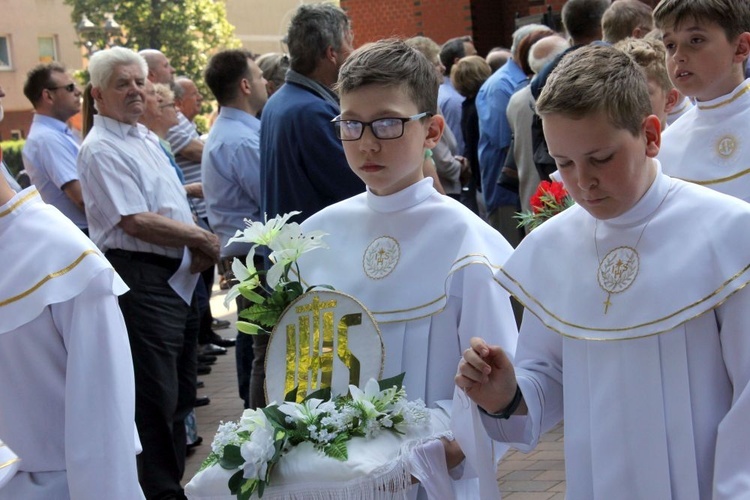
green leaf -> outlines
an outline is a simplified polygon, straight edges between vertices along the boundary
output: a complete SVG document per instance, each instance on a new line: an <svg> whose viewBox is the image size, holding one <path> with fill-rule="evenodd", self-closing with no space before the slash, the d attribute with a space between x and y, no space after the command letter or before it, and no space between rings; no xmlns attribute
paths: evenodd
<svg viewBox="0 0 750 500"><path fill-rule="evenodd" d="M277 406L271 406L263 408L262 407L262 411L271 424L275 427L279 428L286 428L288 424L286 424L285 420L287 415L280 411Z"/></svg>
<svg viewBox="0 0 750 500"><path fill-rule="evenodd" d="M297 385L286 394L284 398L284 402L296 402L297 393L299 388L299 385Z"/></svg>
<svg viewBox="0 0 750 500"><path fill-rule="evenodd" d="M262 497L262 490L264 486L264 482L256 480L246 480L242 485L239 492L237 494L237 500L249 500L256 489L260 492L258 497Z"/></svg>
<svg viewBox="0 0 750 500"><path fill-rule="evenodd" d="M219 456L213 452L209 454L209 455L203 462L198 470L199 472L212 466L219 463Z"/></svg>
<svg viewBox="0 0 750 500"><path fill-rule="evenodd" d="M321 284L317 285L312 285L308 287L305 291L305 293L309 292L314 289L319 288L335 291L335 289L333 286L325 284Z"/></svg>
<svg viewBox="0 0 750 500"><path fill-rule="evenodd" d="M243 457L241 456L240 447L236 445L226 445L222 456L219 460L219 463L223 468L231 470L239 468L243 465L245 461Z"/></svg>
<svg viewBox="0 0 750 500"><path fill-rule="evenodd" d="M263 495L266 484L264 481L259 481L257 491L258 489L258 496L260 499Z"/></svg>
<svg viewBox="0 0 750 500"><path fill-rule="evenodd" d="M264 297L256 292L251 288L249 286L245 286L241 285L238 289L242 296L255 304L259 304L265 301L265 297Z"/></svg>
<svg viewBox="0 0 750 500"><path fill-rule="evenodd" d="M312 399L320 399L324 401L330 400L332 394L330 388L322 388L320 389L308 394L303 400L303 402Z"/></svg>
<svg viewBox="0 0 750 500"><path fill-rule="evenodd" d="M228 486L232 494L238 494L245 480L243 476L243 471L239 470L233 475L231 477L228 482Z"/></svg>
<svg viewBox="0 0 750 500"><path fill-rule="evenodd" d="M251 335L255 335L259 333L265 331L258 325L251 323L243 321L236 321L236 326L237 330L243 333Z"/></svg>
<svg viewBox="0 0 750 500"><path fill-rule="evenodd" d="M300 282L296 281L287 282L285 286L286 291L289 296L294 297L290 300L293 300L299 296L303 294L303 288Z"/></svg>
<svg viewBox="0 0 750 500"><path fill-rule="evenodd" d="M325 446L323 450L325 455L340 461L345 461L348 459L348 455L347 444L348 438L345 434L340 434L330 443Z"/></svg>
<svg viewBox="0 0 750 500"><path fill-rule="evenodd" d="M404 376L405 376L405 372L403 372L396 376L378 381L380 391L388 389L394 386L396 386L399 391L402 388Z"/></svg>

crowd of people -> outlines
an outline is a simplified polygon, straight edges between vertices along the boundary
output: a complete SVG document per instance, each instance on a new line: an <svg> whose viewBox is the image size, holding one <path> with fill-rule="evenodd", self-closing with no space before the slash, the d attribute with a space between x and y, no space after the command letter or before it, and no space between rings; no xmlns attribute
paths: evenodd
<svg viewBox="0 0 750 500"><path fill-rule="evenodd" d="M215 358L234 346L239 394L245 408L264 407L266 333L223 338L208 303L216 274L229 281L234 258L261 270L268 263L244 244L229 241L246 223L295 211L303 229L327 232L328 250L304 256L299 263L307 281L328 284L359 299L379 321L385 347L384 378L404 372L409 395L446 411L454 434L423 447L431 472L413 492L419 498L499 499L494 465L509 445L527 452L564 416L568 498L737 499L750 496L750 289L750 246L741 228L750 223L747 116L750 112L750 6L743 0L662 0L655 9L638 0L568 0L561 11L563 33L541 24L522 25L513 34L510 50L498 46L482 58L469 37L458 36L440 45L425 36L383 40L357 47L347 13L333 4L303 4L294 12L285 40L289 54L254 55L243 49L220 50L211 56L202 76L218 107L208 133L201 137L194 123L207 97L157 49L106 48L91 55L85 90L59 62L40 65L29 72L23 91L36 112L23 152L24 169L33 185L23 190L3 166L0 181L0 455L0 499L182 499L185 457L199 442L193 408L210 402L196 391ZM532 231L519 229L515 214L527 209L540 181L561 181L576 204ZM67 126L83 105L83 138ZM251 303L239 296L238 312ZM377 267L363 265L377 255Z"/></svg>

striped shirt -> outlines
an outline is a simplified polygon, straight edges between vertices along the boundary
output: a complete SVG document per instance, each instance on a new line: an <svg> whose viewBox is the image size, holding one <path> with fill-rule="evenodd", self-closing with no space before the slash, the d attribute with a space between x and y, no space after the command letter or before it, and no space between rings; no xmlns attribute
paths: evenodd
<svg viewBox="0 0 750 500"><path fill-rule="evenodd" d="M200 140L195 125L186 118L180 111L177 112L178 124L169 129L166 137L174 154L177 163L183 172L185 184L201 182L201 163L190 160L181 155L180 152L189 145L192 140ZM192 202L199 217L203 218L207 218L205 202L202 198L193 198Z"/></svg>
<svg viewBox="0 0 750 500"><path fill-rule="evenodd" d="M129 236L118 224L123 216L147 212L153 212L185 224L194 224L184 189L159 143L158 137L141 124L130 125L97 114L94 118L94 126L82 144L77 165L89 223L90 237L103 252L112 249L145 252L181 259L183 255L183 248L160 246Z"/></svg>

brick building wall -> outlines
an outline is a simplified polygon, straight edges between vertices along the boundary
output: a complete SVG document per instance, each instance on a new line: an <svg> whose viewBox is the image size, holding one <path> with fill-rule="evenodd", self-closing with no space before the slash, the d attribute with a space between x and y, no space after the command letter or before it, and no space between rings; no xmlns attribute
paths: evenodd
<svg viewBox="0 0 750 500"><path fill-rule="evenodd" d="M428 36L440 44L453 37L471 35L480 54L484 54L494 46L510 46L516 14L523 16L544 12L549 4L558 13L565 0L382 0L375 2L368 0L340 0L340 5L349 13L355 33L355 46L392 36L407 37L418 35Z"/></svg>
<svg viewBox="0 0 750 500"><path fill-rule="evenodd" d="M542 14L551 6L553 13L559 14L566 0L382 0L375 2L371 0L340 0L340 5L349 13L355 32L355 46L390 36L408 37L416 35L428 36L440 44L453 37L465 35L472 35L479 54L484 55L493 47L498 46L510 47L516 16L524 16ZM657 4L659 0L640 0L653 7Z"/></svg>
<svg viewBox="0 0 750 500"><path fill-rule="evenodd" d="M470 0L381 0L377 2L366 0L341 0L339 5L347 11L351 19L357 46L380 39L394 36L406 38L417 35L427 36L440 43L457 36L472 35L472 21Z"/></svg>

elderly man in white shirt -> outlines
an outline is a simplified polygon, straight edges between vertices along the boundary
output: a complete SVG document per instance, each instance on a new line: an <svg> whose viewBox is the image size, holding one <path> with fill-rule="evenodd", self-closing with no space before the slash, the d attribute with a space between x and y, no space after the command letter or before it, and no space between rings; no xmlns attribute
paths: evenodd
<svg viewBox="0 0 750 500"><path fill-rule="evenodd" d="M144 86L148 69L142 57L125 48L113 48L93 54L89 66L93 97L99 112L94 121L94 126L81 147L78 166L89 222L90 236L107 257L131 290L120 299L132 349L136 386L136 422L143 447L139 460L139 481L148 498L185 498L180 483L184 470L186 437L183 420L192 408L195 398L196 342L198 327L198 310L193 294L199 272L218 260L218 238L194 224L183 187L159 143L158 137L137 122L144 109Z"/></svg>

